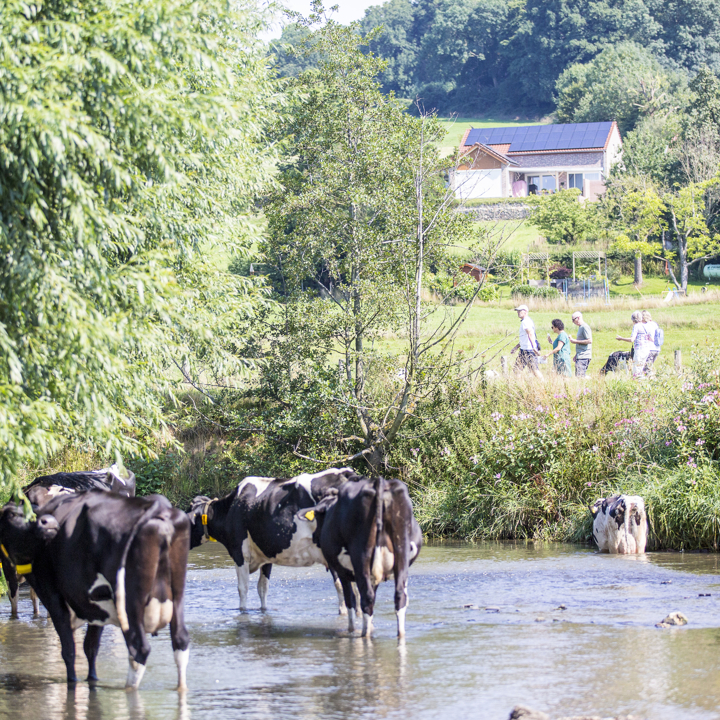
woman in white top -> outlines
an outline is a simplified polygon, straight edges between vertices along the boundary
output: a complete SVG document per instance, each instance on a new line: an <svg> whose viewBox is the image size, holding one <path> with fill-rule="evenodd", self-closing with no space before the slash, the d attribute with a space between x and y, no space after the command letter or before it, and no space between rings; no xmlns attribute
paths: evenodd
<svg viewBox="0 0 720 720"><path fill-rule="evenodd" d="M650 351L654 345L653 339L649 336L647 326L642 322L643 318L641 311L636 311L631 314L631 319L634 325L631 338L616 336L617 340L632 343L634 348L633 361L633 377L637 379L644 377L644 370L648 357Z"/></svg>

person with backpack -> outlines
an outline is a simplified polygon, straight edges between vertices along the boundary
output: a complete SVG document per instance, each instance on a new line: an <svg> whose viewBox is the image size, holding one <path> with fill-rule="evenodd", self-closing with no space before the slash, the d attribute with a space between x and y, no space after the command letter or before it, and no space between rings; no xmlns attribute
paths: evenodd
<svg viewBox="0 0 720 720"><path fill-rule="evenodd" d="M523 304L515 308L521 322L519 333L519 342L511 351L512 355L519 349L519 354L514 366L514 372L519 373L528 368L534 376L543 379L538 366L538 358L540 354L540 345L537 339L534 322L529 316L529 310L527 306Z"/></svg>
<svg viewBox="0 0 720 720"><path fill-rule="evenodd" d="M653 370L654 363L660 352L664 341L664 333L657 323L652 320L650 311L642 311L643 321L648 331L649 336L652 340L647 360L645 364L644 374L649 375Z"/></svg>
<svg viewBox="0 0 720 720"><path fill-rule="evenodd" d="M649 335L647 327L643 322L643 313L640 311L634 311L631 316L633 324L633 330L631 338L616 336L616 340L633 343L633 379L640 379L644 377L644 372L649 353L654 345L653 339Z"/></svg>

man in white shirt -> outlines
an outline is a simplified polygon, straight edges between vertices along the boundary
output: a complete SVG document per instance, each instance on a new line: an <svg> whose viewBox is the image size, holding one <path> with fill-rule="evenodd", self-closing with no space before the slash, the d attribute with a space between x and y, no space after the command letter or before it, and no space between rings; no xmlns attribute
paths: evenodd
<svg viewBox="0 0 720 720"><path fill-rule="evenodd" d="M648 336L651 342L650 349L644 368L644 374L649 375L654 369L654 363L659 354L661 348L657 343L656 338L659 327L657 323L652 320L650 311L642 311L643 323L645 324Z"/></svg>
<svg viewBox="0 0 720 720"><path fill-rule="evenodd" d="M517 374L525 369L529 369L537 378L543 378L538 367L538 359L540 352L539 345L537 341L536 333L534 323L529 316L529 310L527 306L523 304L515 308L521 322L519 333L519 342L511 351L512 355L519 349L519 354L514 366L514 370Z"/></svg>

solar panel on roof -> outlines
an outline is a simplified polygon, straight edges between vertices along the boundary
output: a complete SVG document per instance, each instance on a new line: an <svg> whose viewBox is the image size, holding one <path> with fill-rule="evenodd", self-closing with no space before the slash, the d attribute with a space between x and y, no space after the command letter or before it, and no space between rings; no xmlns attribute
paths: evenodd
<svg viewBox="0 0 720 720"><path fill-rule="evenodd" d="M582 123L558 125L524 126L509 128L472 128L466 139L467 146L479 142L486 145L510 145L509 152L526 152L536 150L556 150L604 147L608 134L612 126L612 122L600 122L596 123Z"/></svg>

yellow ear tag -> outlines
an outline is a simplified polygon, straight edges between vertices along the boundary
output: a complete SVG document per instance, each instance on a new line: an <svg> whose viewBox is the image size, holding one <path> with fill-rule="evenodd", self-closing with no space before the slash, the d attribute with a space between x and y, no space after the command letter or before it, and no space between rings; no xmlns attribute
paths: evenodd
<svg viewBox="0 0 720 720"><path fill-rule="evenodd" d="M211 542L216 542L218 541L214 538L208 535L208 540Z"/></svg>
<svg viewBox="0 0 720 720"><path fill-rule="evenodd" d="M30 564L26 564L24 565L17 565L16 568L16 572L21 575L31 574L32 570L32 565Z"/></svg>
<svg viewBox="0 0 720 720"><path fill-rule="evenodd" d="M207 514L203 514L201 517L201 521L203 526L207 526L208 522L208 518Z"/></svg>
<svg viewBox="0 0 720 720"><path fill-rule="evenodd" d="M312 509L305 514L305 516L308 521L313 521L315 516L315 513Z"/></svg>
<svg viewBox="0 0 720 720"><path fill-rule="evenodd" d="M9 555L4 545L0 544L0 550L5 557L5 558L9 559Z"/></svg>

